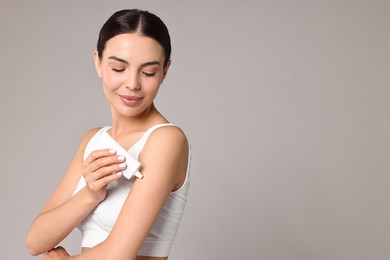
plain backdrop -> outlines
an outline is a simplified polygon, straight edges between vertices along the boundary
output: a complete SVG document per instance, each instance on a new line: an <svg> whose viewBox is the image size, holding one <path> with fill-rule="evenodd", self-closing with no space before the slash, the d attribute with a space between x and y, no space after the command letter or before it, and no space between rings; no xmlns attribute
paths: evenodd
<svg viewBox="0 0 390 260"><path fill-rule="evenodd" d="M92 56L101 26L114 11L127 8L146 9L159 15L169 27L173 45L172 66L155 104L170 121L181 126L192 144L191 187L188 205L171 254L171 260L212 260L227 259L260 260L390 260L390 159L390 4L388 0L339 0L173 1L42 1L1 0L0 5L0 78L1 154L0 158L1 182L1 224L0 259L32 259L23 245L28 228L51 194L65 171L83 135L91 128L111 124L109 108L101 89L101 83L95 73ZM80 234L76 229L62 244L73 254L79 252Z"/></svg>

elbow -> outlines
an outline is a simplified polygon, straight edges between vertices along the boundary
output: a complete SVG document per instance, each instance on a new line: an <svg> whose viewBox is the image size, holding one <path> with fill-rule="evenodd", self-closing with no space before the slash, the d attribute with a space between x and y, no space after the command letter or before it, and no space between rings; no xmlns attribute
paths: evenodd
<svg viewBox="0 0 390 260"><path fill-rule="evenodd" d="M41 254L37 251L32 250L34 249L28 249L29 254L32 256L37 256Z"/></svg>
<svg viewBox="0 0 390 260"><path fill-rule="evenodd" d="M25 244L30 255L35 256L37 256L43 253L45 253L38 250L34 244L33 240L32 240L30 235L28 235L26 239Z"/></svg>
<svg viewBox="0 0 390 260"><path fill-rule="evenodd" d="M26 246L30 255L33 256L37 256L41 253L39 251L34 249L30 244L26 243Z"/></svg>

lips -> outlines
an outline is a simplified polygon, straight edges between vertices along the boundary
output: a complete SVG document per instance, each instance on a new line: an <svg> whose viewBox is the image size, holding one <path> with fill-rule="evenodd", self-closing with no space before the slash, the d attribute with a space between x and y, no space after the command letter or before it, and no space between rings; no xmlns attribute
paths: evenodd
<svg viewBox="0 0 390 260"><path fill-rule="evenodd" d="M119 95L118 93L118 96L126 106L128 106L132 107L136 106L142 101L143 97L134 96L124 95Z"/></svg>

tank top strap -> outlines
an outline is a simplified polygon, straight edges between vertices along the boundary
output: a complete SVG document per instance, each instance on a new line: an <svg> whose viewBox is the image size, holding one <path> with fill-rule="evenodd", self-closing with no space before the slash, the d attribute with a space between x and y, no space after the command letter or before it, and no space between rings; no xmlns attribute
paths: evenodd
<svg viewBox="0 0 390 260"><path fill-rule="evenodd" d="M158 124L151 127L147 130L137 142L130 150L131 154L135 155L135 156L138 160L138 157L141 152L142 151L145 144L151 134L152 133L157 129L166 126L175 126L174 124L170 123L164 123L162 124Z"/></svg>

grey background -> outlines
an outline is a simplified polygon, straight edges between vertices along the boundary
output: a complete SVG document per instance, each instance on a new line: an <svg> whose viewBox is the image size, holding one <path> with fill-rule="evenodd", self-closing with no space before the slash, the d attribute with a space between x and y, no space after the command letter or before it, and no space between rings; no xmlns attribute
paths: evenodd
<svg viewBox="0 0 390 260"><path fill-rule="evenodd" d="M24 239L30 224L46 202L65 170L85 132L90 128L110 124L109 110L93 67L92 55L100 26L116 10L135 7L149 10L159 15L169 27L173 41L173 64L156 102L158 108L172 121L184 129L192 144L192 185L188 206L171 255L172 260L228 259L307 260L390 259L389 157L390 153L390 51L389 47L390 3L384 0L256 1L24 1L1 1L0 16L1 45L0 55L1 177L1 259L30 259L24 246ZM76 230L63 244L72 254L79 251L80 234Z"/></svg>

